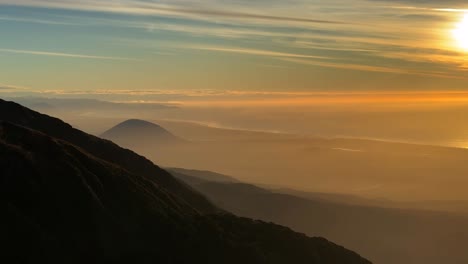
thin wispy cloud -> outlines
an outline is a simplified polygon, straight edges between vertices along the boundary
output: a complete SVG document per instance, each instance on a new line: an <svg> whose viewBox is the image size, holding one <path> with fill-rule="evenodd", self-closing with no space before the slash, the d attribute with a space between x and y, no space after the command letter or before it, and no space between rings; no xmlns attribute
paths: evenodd
<svg viewBox="0 0 468 264"><path fill-rule="evenodd" d="M190 9L173 7L169 8L157 7L149 7L155 10L160 10L173 12L180 13L195 14L200 15L217 16L230 18L245 19L252 19L269 20L278 21L299 22L312 23L335 24L351 24L353 23L347 22L315 19L295 17L279 16L267 15L250 13L234 12L225 11L219 10L212 10Z"/></svg>
<svg viewBox="0 0 468 264"><path fill-rule="evenodd" d="M16 88L10 86L2 85L0 83L0 91L5 90L16 90Z"/></svg>
<svg viewBox="0 0 468 264"><path fill-rule="evenodd" d="M253 49L230 47L207 46L189 45L186 46L180 46L180 48L187 49L193 49L197 50L227 53L241 54L257 56L264 56L274 58L278 58L282 60L299 64L323 67L328 68L342 69L360 71L410 75L425 76L441 78L449 78L464 79L464 77L449 72L427 71L393 67L389 67L374 65L359 64L336 62L332 61L339 58L292 53ZM386 57L393 53L384 53L379 56ZM410 56L407 61L416 60L420 57L411 58ZM404 57L402 55L398 57Z"/></svg>
<svg viewBox="0 0 468 264"><path fill-rule="evenodd" d="M468 12L468 9L462 8L438 8L428 7L408 6L386 6L386 7L395 9L412 10L426 11L441 12L448 12L463 13Z"/></svg>
<svg viewBox="0 0 468 264"><path fill-rule="evenodd" d="M349 24L353 22L327 20L298 17L281 16L277 15L255 13L231 11L211 9L204 8L204 9L194 7L190 8L182 7L185 5L169 4L161 4L152 2L140 1L120 1L116 3L105 1L85 1L81 2L63 1L54 1L8 0L1 0L0 4L8 5L31 6L37 7L56 8L81 10L120 13L138 14L145 15L188 15L209 16L229 18L240 19L249 19L277 21L312 23L335 24Z"/></svg>
<svg viewBox="0 0 468 264"><path fill-rule="evenodd" d="M53 25L72 26L80 26L83 24L65 22L59 21L48 20L40 19L23 18L19 17L1 16L0 17L0 21L8 21L26 23L33 23L38 24Z"/></svg>
<svg viewBox="0 0 468 264"><path fill-rule="evenodd" d="M302 58L328 59L327 57L321 56L309 55L283 52L279 52L266 50L251 49L239 48L224 47L208 46L199 46L193 45L195 46L181 46L181 48L190 49L200 50L205 51L210 51L228 53L233 53L251 55L259 56L276 57Z"/></svg>
<svg viewBox="0 0 468 264"><path fill-rule="evenodd" d="M30 88L16 85L4 84L0 83L0 92L6 92L11 93L16 92L27 91L31 91L32 89Z"/></svg>
<svg viewBox="0 0 468 264"><path fill-rule="evenodd" d="M285 61L302 64L323 67L339 69L343 69L359 71L399 74L410 75L415 75L432 77L456 79L466 79L464 77L447 73L440 72L422 71L415 70L390 67L377 66L360 64L341 63L307 60L290 58L286 58Z"/></svg>
<svg viewBox="0 0 468 264"><path fill-rule="evenodd" d="M13 89L18 89L44 95L73 95L81 97L88 95L121 95L129 97L129 101L134 96L142 96L147 97L156 96L180 96L180 98L189 98L193 99L204 98L241 98L245 97L256 98L299 98L306 97L323 98L327 97L338 98L370 98L378 97L381 98L398 98L402 97L409 98L463 98L464 101L468 100L468 91L460 90L440 90L426 91L404 90L374 90L352 91L345 90L331 91L276 91L254 90L236 90L206 89L194 90L190 89L182 90L166 90L160 89L148 90L128 89L124 90L116 89L102 89L88 90L84 89L78 90L39 90L15 86L3 85L3 87L10 87Z"/></svg>
<svg viewBox="0 0 468 264"><path fill-rule="evenodd" d="M108 60L118 60L133 61L138 59L118 57L99 56L91 55L80 54L66 53L54 52L42 51L26 50L14 49L10 49L0 48L0 52L6 53L17 54L35 55L40 56L66 57L67 58L87 59Z"/></svg>

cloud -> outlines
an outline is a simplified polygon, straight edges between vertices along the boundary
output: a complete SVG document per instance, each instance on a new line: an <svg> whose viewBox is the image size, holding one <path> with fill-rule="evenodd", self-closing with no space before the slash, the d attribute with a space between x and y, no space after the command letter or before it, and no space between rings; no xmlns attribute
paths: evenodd
<svg viewBox="0 0 468 264"><path fill-rule="evenodd" d="M335 107L348 110L371 109L365 107L371 107L376 110L411 108L432 107L439 107L468 106L468 91L428 91L423 90L419 91L403 90L399 91L391 90L374 91L369 90L357 91L263 91L241 90L213 90L207 89L205 90L47 90L16 94L10 93L8 95L44 98L67 98L76 99L91 98L111 102L141 104L161 104L182 107L221 108L239 107L243 108L276 107L319 107L323 110Z"/></svg>
<svg viewBox="0 0 468 264"><path fill-rule="evenodd" d="M0 21L9 21L25 23L43 24L50 25L56 25L75 26L80 26L83 24L71 23L58 21L39 19L24 18L16 17L4 16L0 16Z"/></svg>
<svg viewBox="0 0 468 264"><path fill-rule="evenodd" d="M166 0L160 1L138 0L118 0L114 1L94 0L73 1L69 0L0 0L0 5L9 5L87 11L83 12L65 12L79 16L56 16L56 11L41 10L36 17L25 17L14 17L10 14L0 16L0 20L57 25L71 25L125 28L133 34L120 34L111 38L131 38L133 48L156 55L178 55L173 48L200 51L206 51L202 56L215 56L219 53L258 56L280 59L290 63L278 60L278 66L266 61L261 65L265 67L286 68L295 65L291 63L347 70L425 76L429 77L463 79L466 73L461 71L468 66L465 54L444 54L449 50L454 50L449 34L450 23L454 22L459 14L449 13L454 11L462 12L462 0L450 0L442 2L434 0L352 0L348 4L343 0L318 1L300 0L253 0ZM136 60L130 58L110 57L85 54L74 54L34 50L0 49L0 52L48 56L57 56L86 59L117 60ZM175 45L163 45L165 40L176 41ZM206 43L206 45L190 45L186 43ZM160 46L165 46L163 51L154 51ZM109 35L115 34L118 30L109 30ZM90 12L109 12L106 15ZM108 41L114 45L122 43Z"/></svg>
<svg viewBox="0 0 468 264"><path fill-rule="evenodd" d="M420 17L424 15L425 19L430 18L435 18L442 19L442 17L433 14L436 13L464 13L468 12L467 6L465 4L465 8L442 8L438 7L420 6L397 5L394 5L396 6L391 5L393 6L386 6L386 8L396 9L410 11L416 11L420 12L433 13L431 14L419 14ZM373 0L376 1L385 1L383 0ZM401 3L405 3L402 0Z"/></svg>
<svg viewBox="0 0 468 264"><path fill-rule="evenodd" d="M321 67L342 69L373 72L386 73L411 75L426 76L442 78L465 79L464 77L457 75L453 72L445 72L431 71L417 70L394 67L389 67L370 65L346 63L330 62L335 58L329 57L308 55L302 54L278 52L265 50L251 49L209 46L185 46L184 48L219 52L243 54L259 56L264 56L283 59L282 60L295 63L317 66ZM407 57L408 61L420 59L418 57ZM391 57L390 53L382 55ZM397 56L397 58L406 57L402 55ZM309 60L311 59L320 59L318 60Z"/></svg>
<svg viewBox="0 0 468 264"><path fill-rule="evenodd" d="M364 152L361 150L357 149L341 148L332 148L332 150L335 150L349 152Z"/></svg>
<svg viewBox="0 0 468 264"><path fill-rule="evenodd" d="M360 64L343 63L325 62L308 60L287 58L283 60L295 63L317 66L322 67L353 70L373 72L388 73L398 74L413 75L426 76L442 78L459 79L467 79L453 74L441 72L421 71L391 67L376 66Z"/></svg>
<svg viewBox="0 0 468 264"><path fill-rule="evenodd" d="M64 1L54 0L50 1L24 0L0 0L0 5L27 6L49 8L54 8L78 10L106 12L119 13L146 15L175 15L182 16L186 15L193 16L197 16L201 18L208 16L238 19L247 19L286 22L318 23L321 24L349 24L349 22L307 18L301 17L283 16L266 14L220 10L216 9L202 8L198 8L191 5L191 8L184 7L183 3L175 4L162 4L144 1L119 1L115 2L103 1Z"/></svg>
<svg viewBox="0 0 468 264"><path fill-rule="evenodd" d="M465 7L468 5L467 4L466 0L442 0L444 1L436 0L371 0L369 1L378 2L399 3L429 6L452 6Z"/></svg>
<svg viewBox="0 0 468 264"><path fill-rule="evenodd" d="M169 8L153 7L153 9L159 10L170 11L180 13L194 14L201 15L217 16L230 18L247 19L251 19L270 20L277 21L300 22L313 23L336 24L350 24L348 21L348 23L340 21L325 20L294 17L281 16L267 15L248 13L214 10L189 9L179 8Z"/></svg>
<svg viewBox="0 0 468 264"><path fill-rule="evenodd" d="M134 96L177 96L194 99L201 98L215 98L222 97L231 98L254 97L263 98L267 97L274 98L285 98L289 97L293 98L312 97L334 97L338 98L343 97L357 97L361 98L368 97L393 98L407 97L410 98L464 98L463 100L468 100L468 91L460 90L373 90L351 91L346 90L336 91L278 91L256 90L233 90L211 89L187 90L171 89L164 90L160 89L146 89L142 90L134 89L111 89L113 90L105 89L86 90L82 89L80 90L29 90L38 94L63 96L68 95L82 96L89 95L120 95L127 96L129 99ZM11 87L15 89L28 89L16 86L8 86L0 84L0 86L7 87Z"/></svg>
<svg viewBox="0 0 468 264"><path fill-rule="evenodd" d="M118 57L96 56L94 55L75 54L67 53L52 52L42 51L25 50L13 49L8 49L0 48L0 52L16 54L25 54L32 55L45 56L64 57L71 58L88 59L109 60L135 60L137 59Z"/></svg>
<svg viewBox="0 0 468 264"><path fill-rule="evenodd" d="M30 90L30 88L27 88L22 86L12 85L4 84L0 83L0 92L14 92Z"/></svg>
<svg viewBox="0 0 468 264"><path fill-rule="evenodd" d="M228 53L232 53L252 55L258 56L277 57L303 58L327 59L329 59L326 57L301 54L292 53L280 52L265 50L252 49L238 48L225 47L207 46L198 46L179 46L182 48L200 50L220 52Z"/></svg>

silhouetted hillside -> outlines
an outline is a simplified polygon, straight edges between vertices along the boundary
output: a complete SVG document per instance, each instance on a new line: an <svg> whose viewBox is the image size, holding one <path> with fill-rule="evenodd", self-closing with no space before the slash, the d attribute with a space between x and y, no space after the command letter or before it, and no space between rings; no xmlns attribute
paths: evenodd
<svg viewBox="0 0 468 264"><path fill-rule="evenodd" d="M161 126L147 121L135 119L131 119L120 123L102 134L100 137L111 140L121 145L128 147L148 146L148 145L157 147L158 145L165 144L172 144L183 143L184 140L172 134Z"/></svg>
<svg viewBox="0 0 468 264"><path fill-rule="evenodd" d="M68 124L58 119L47 116L31 110L13 102L4 101L0 99L0 120L7 121L39 131L53 137L64 140L82 149L98 158L104 159L110 162L118 165L131 173L144 177L156 186L161 186L174 195L174 199L183 199L184 202L197 209L203 212L214 212L218 210L201 195L193 191L175 179L168 173L157 166L147 159L129 150L122 148L111 142L85 133L72 127Z"/></svg>
<svg viewBox="0 0 468 264"><path fill-rule="evenodd" d="M219 211L201 196L146 160L109 142L92 137L70 127L60 121L31 111L14 104L0 101L0 113L9 112L0 118L0 209L2 213L0 223L4 231L0 239L2 245L1 254L4 259L11 259L8 263L290 263L358 264L369 262L352 252L321 238L310 238L281 226L234 216ZM17 117L20 125L4 121L3 117ZM44 131L39 131L25 126L28 124ZM198 198L197 203L186 197ZM137 165L147 166L138 170ZM64 139L69 138L73 143Z"/></svg>
<svg viewBox="0 0 468 264"><path fill-rule="evenodd" d="M420 264L459 263L468 263L468 254L464 248L468 243L468 218L464 216L455 214L417 210L393 209L362 205L353 205L326 200L326 196L312 199L303 198L296 195L286 194L258 187L250 184L208 181L193 175L172 174L183 180L204 194L216 204L222 208L241 216L278 223L289 227L312 236L324 236L365 255L376 263L387 264L405 263Z"/></svg>

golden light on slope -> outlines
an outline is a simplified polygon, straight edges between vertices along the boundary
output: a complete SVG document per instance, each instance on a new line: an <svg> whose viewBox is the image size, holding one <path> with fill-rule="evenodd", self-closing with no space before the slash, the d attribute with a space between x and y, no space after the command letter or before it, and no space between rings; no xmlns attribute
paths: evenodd
<svg viewBox="0 0 468 264"><path fill-rule="evenodd" d="M453 31L453 35L459 46L461 48L467 51L468 51L468 13L466 13L463 18L461 22L458 23Z"/></svg>

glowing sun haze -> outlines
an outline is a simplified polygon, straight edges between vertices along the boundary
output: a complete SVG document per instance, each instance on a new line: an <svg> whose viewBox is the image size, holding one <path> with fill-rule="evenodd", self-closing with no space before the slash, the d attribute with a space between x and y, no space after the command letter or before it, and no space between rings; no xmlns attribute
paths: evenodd
<svg viewBox="0 0 468 264"><path fill-rule="evenodd" d="M468 50L468 13L466 13L463 18L461 22L458 24L457 25L453 32L454 36L458 43L461 48L466 50L467 52Z"/></svg>

